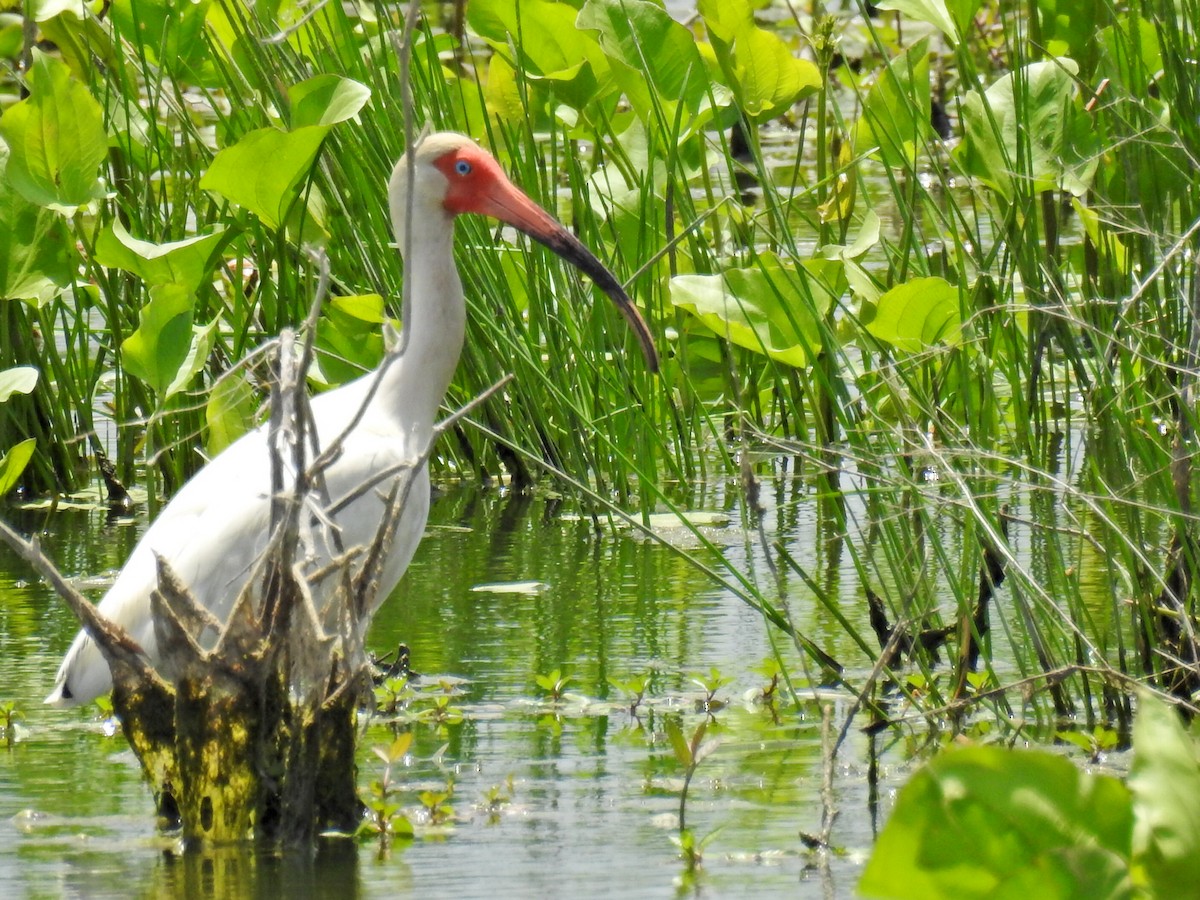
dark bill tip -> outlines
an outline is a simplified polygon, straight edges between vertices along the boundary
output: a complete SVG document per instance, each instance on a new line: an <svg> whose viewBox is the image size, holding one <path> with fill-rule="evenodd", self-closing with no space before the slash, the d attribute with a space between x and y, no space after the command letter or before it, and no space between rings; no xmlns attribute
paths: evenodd
<svg viewBox="0 0 1200 900"><path fill-rule="evenodd" d="M618 308L639 341L647 366L652 373L659 373L659 358L650 329L636 306L613 274L571 233L559 226L550 231L529 230L525 233L589 276L598 287L605 292Z"/></svg>

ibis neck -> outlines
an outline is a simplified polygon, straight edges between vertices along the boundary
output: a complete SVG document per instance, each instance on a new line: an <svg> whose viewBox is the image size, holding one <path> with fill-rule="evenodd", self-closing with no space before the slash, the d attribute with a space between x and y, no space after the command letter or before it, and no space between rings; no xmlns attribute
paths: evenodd
<svg viewBox="0 0 1200 900"><path fill-rule="evenodd" d="M394 420L394 424L415 442L410 452L422 452L430 437L442 401L455 371L465 337L465 305L461 283L453 258L453 221L450 217L437 216L414 229L404 272L411 298L402 323L402 353L385 374L377 395L380 404Z"/></svg>

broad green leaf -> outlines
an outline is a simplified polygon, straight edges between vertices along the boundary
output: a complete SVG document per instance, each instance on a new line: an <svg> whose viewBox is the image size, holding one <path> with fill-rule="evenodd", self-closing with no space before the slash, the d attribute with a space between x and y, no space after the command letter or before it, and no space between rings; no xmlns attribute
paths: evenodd
<svg viewBox="0 0 1200 900"><path fill-rule="evenodd" d="M753 27L739 33L734 44L733 68L737 78L737 95L745 110L750 116L773 117L783 113L804 96L821 88L821 76L815 64L808 60L798 58L779 36L763 28Z"/></svg>
<svg viewBox="0 0 1200 900"><path fill-rule="evenodd" d="M398 734L386 751L387 763L393 763L398 762L403 759L410 749L414 736L411 731Z"/></svg>
<svg viewBox="0 0 1200 900"><path fill-rule="evenodd" d="M88 14L83 0L34 0L30 4L33 20L40 23L52 18L64 12L68 12L78 19L83 20Z"/></svg>
<svg viewBox="0 0 1200 900"><path fill-rule="evenodd" d="M953 43L957 43L960 37L958 28L947 7L946 0L881 0L876 4L880 9L896 11L909 18L932 25L937 28ZM982 0L976 0L975 6L976 10Z"/></svg>
<svg viewBox="0 0 1200 900"><path fill-rule="evenodd" d="M30 82L30 97L8 108L0 120L0 135L9 146L10 154L7 166L7 178L12 187L27 200L40 206L67 213L103 195L96 175L107 155L107 139L102 122L102 109L83 84L72 79L65 63L34 48Z"/></svg>
<svg viewBox="0 0 1200 900"><path fill-rule="evenodd" d="M708 85L705 67L691 32L668 15L664 8L650 0L586 0L576 19L577 27L596 31L601 46L610 59L617 61L640 76L647 77L658 96L667 102L683 101L693 113L698 110Z"/></svg>
<svg viewBox="0 0 1200 900"><path fill-rule="evenodd" d="M52 299L71 283L73 276L72 258L74 245L62 216L32 203L14 190L6 176L8 157L6 149L0 144L0 234L6 237L0 243L0 300L28 300L40 305Z"/></svg>
<svg viewBox="0 0 1200 900"><path fill-rule="evenodd" d="M200 188L213 191L254 213L271 228L280 228L298 198L300 189L310 172L330 126L308 126L288 132L265 128L248 133L235 144L219 152L200 181Z"/></svg>
<svg viewBox="0 0 1200 900"><path fill-rule="evenodd" d="M488 63L485 97L487 109L503 121L523 123L529 113L523 100L516 78L516 73L511 64L500 54L493 54Z"/></svg>
<svg viewBox="0 0 1200 900"><path fill-rule="evenodd" d="M222 226L217 225L213 233L177 241L158 244L133 238L118 219L114 219L111 225L102 231L96 242L95 258L102 265L131 272L151 286L174 283L181 285L190 293L195 293L210 275L219 259L218 253L226 237Z"/></svg>
<svg viewBox="0 0 1200 900"><path fill-rule="evenodd" d="M1139 708L1133 731L1134 756L1129 775L1129 787L1132 792L1134 821L1133 848L1135 861L1145 867L1156 897L1192 897L1200 880L1200 763L1195 742L1184 729L1176 712L1146 691L1139 694Z"/></svg>
<svg viewBox="0 0 1200 900"><path fill-rule="evenodd" d="M203 367L212 351L217 336L216 329L218 319L206 326L193 325L191 339L187 350L165 392L165 397L169 397L186 388Z"/></svg>
<svg viewBox="0 0 1200 900"><path fill-rule="evenodd" d="M205 26L211 0L113 0L108 12L118 35L140 49L147 59L185 82L207 84L214 81L213 63L208 43L205 39Z"/></svg>
<svg viewBox="0 0 1200 900"><path fill-rule="evenodd" d="M36 439L29 438L13 446L0 460L0 497L6 495L16 486L21 475L32 457L36 444Z"/></svg>
<svg viewBox="0 0 1200 900"><path fill-rule="evenodd" d="M1046 753L979 746L946 751L915 774L901 791L889 821L880 836L858 886L861 896L919 900L970 900L986 898L1057 900L1091 900L1132 897L1128 861L1133 825L1129 791L1115 778L1084 773L1065 757Z"/></svg>
<svg viewBox="0 0 1200 900"><path fill-rule="evenodd" d="M350 295L338 296L331 299L329 306L363 322L379 325L385 321L386 317L385 303L381 295L372 293L363 295Z"/></svg>
<svg viewBox="0 0 1200 900"><path fill-rule="evenodd" d="M579 110L607 92L611 76L606 58L597 41L590 35L576 27L576 10L568 4L535 0L474 0L467 7L467 19L473 31L489 43L506 65L496 73L503 77L519 69L526 79L553 81L554 95ZM491 108L499 116L511 118L512 111L506 103ZM489 77L489 93L493 90ZM498 83L497 91L505 86Z"/></svg>
<svg viewBox="0 0 1200 900"><path fill-rule="evenodd" d="M207 429L205 449L211 459L255 426L255 414L259 405L254 391L239 369L238 370L226 373L217 380L209 394L205 409Z"/></svg>
<svg viewBox="0 0 1200 900"><path fill-rule="evenodd" d="M10 12L0 12L0 58L7 59L15 59L20 56L24 48L23 19L17 14Z"/></svg>
<svg viewBox="0 0 1200 900"><path fill-rule="evenodd" d="M729 2L708 1L699 4L719 63L743 111L753 117L769 117L781 114L805 94L820 88L821 74L812 62L798 58L778 35L755 25L752 14L745 0L733 0Z"/></svg>
<svg viewBox="0 0 1200 900"><path fill-rule="evenodd" d="M1078 215L1088 237L1100 258L1117 271L1123 273L1129 271L1129 252L1118 236L1116 229L1109 227L1095 208L1085 206L1077 198L1072 198L1072 206Z"/></svg>
<svg viewBox="0 0 1200 900"><path fill-rule="evenodd" d="M726 44L732 44L741 31L755 27L752 10L747 0L700 0L696 5L710 36Z"/></svg>
<svg viewBox="0 0 1200 900"><path fill-rule="evenodd" d="M958 290L944 279L935 276L915 279L892 288L879 297L874 319L866 325L867 330L878 339L905 351L920 352L938 345L958 343L961 338L961 323Z"/></svg>
<svg viewBox="0 0 1200 900"><path fill-rule="evenodd" d="M568 80L576 76L583 64L599 55L596 40L576 27L576 10L567 4L540 0L474 0L467 6L467 19L473 31L489 43L499 52L507 55L515 47L527 72L536 77Z"/></svg>
<svg viewBox="0 0 1200 900"><path fill-rule="evenodd" d="M313 77L288 89L288 96L291 108L291 125L293 129L310 126L330 126L355 117L370 98L372 89L356 81L330 74Z"/></svg>
<svg viewBox="0 0 1200 900"><path fill-rule="evenodd" d="M378 365L383 356L384 344L379 326L385 319L383 298L376 294L351 297L339 297L327 305L318 322L315 346L318 352L314 376L317 381L329 384L343 383Z"/></svg>
<svg viewBox="0 0 1200 900"><path fill-rule="evenodd" d="M682 767L689 768L692 763L692 753L691 748L683 733L680 721L673 717L666 717L665 722L665 728L677 760Z"/></svg>
<svg viewBox="0 0 1200 900"><path fill-rule="evenodd" d="M1023 192L1038 192L1061 188L1078 197L1087 191L1098 162L1098 138L1087 115L1080 109L1073 78L1079 67L1067 57L1030 64L998 80L984 92L972 91L967 94L961 111L965 138L953 153L964 172L988 185L1008 200L1016 199L1020 181L1028 182Z"/></svg>
<svg viewBox="0 0 1200 900"><path fill-rule="evenodd" d="M670 280L670 297L672 304L695 315L708 329L742 347L766 354L779 361L798 368L809 365L821 338L817 319L828 307L828 298L810 299L818 282L803 271L785 269L776 259L764 258L761 267L746 269L730 269L719 275L679 275Z"/></svg>
<svg viewBox="0 0 1200 900"><path fill-rule="evenodd" d="M974 19L977 14L984 6L985 0L945 0L945 5L960 35L968 35L974 27ZM955 42L952 37L951 42Z"/></svg>
<svg viewBox="0 0 1200 900"><path fill-rule="evenodd" d="M150 385L161 400L165 399L167 390L175 379L185 361L192 346L192 294L180 285L168 284L151 287L151 300L139 313L139 328L121 344L122 360L126 370Z"/></svg>
<svg viewBox="0 0 1200 900"><path fill-rule="evenodd" d="M1151 83L1156 73L1163 69L1162 52L1155 21L1132 14L1128 14L1100 32L1099 39L1102 55L1101 70L1135 96L1140 96L1144 86Z"/></svg>
<svg viewBox="0 0 1200 900"><path fill-rule="evenodd" d="M862 256L879 242L881 231L881 221L874 209L869 209L864 215L859 231L852 242L846 245L834 244L825 245L820 248L819 252L823 258L831 260L845 260L856 259Z"/></svg>
<svg viewBox="0 0 1200 900"><path fill-rule="evenodd" d="M81 9L82 4L62 4L52 16L38 19L39 40L53 44L56 54L68 67L75 79L85 84L89 84L99 70L123 68L126 64L107 19ZM109 98L110 103L116 100L115 92Z"/></svg>
<svg viewBox="0 0 1200 900"><path fill-rule="evenodd" d="M854 136L854 148L860 153L876 146L878 156L888 167L912 170L919 153L932 136L928 41L921 40L889 62L868 91Z"/></svg>
<svg viewBox="0 0 1200 900"><path fill-rule="evenodd" d="M6 402L14 393L23 394L28 394L35 388L39 375L38 369L32 366L23 365L13 367L0 371L0 403Z"/></svg>

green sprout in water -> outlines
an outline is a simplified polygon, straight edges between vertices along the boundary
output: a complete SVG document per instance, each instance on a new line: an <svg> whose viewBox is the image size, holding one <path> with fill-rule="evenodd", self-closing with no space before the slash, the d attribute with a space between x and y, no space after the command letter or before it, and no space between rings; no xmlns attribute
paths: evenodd
<svg viewBox="0 0 1200 900"><path fill-rule="evenodd" d="M440 695L435 697L432 706L422 710L418 715L417 720L431 725L436 729L441 730L448 726L457 725L463 721L464 715L461 709L451 704L452 698L448 695Z"/></svg>
<svg viewBox="0 0 1200 900"><path fill-rule="evenodd" d="M119 730L120 724L114 712L111 696L106 694L96 699L94 702L101 719L103 733L108 737L112 737Z"/></svg>
<svg viewBox="0 0 1200 900"><path fill-rule="evenodd" d="M707 675L694 675L691 681L705 691L706 695L702 700L697 700L696 707L698 711L706 712L711 715L720 710L726 705L725 701L719 700L715 696L718 690L730 683L731 679L722 675L714 665Z"/></svg>
<svg viewBox="0 0 1200 900"><path fill-rule="evenodd" d="M454 786L452 781L448 781L444 791L422 791L418 798L422 806L426 822L433 826L443 825L453 819L453 809L447 802L453 795Z"/></svg>
<svg viewBox="0 0 1200 900"><path fill-rule="evenodd" d="M633 718L638 719L638 711L647 693L652 686L657 674L654 669L649 669L642 673L625 680L609 678L610 685L628 696L629 700L628 712Z"/></svg>
<svg viewBox="0 0 1200 900"><path fill-rule="evenodd" d="M710 720L704 719L697 725L689 739L685 737L681 721L677 718L669 718L666 723L666 731L677 759L684 769L684 780L680 795L678 834L671 837L673 842L679 848L688 873L694 873L701 863L704 849L717 833L719 828L697 841L694 832L686 826L686 804L691 781L701 762L711 754L718 744L718 740L702 741Z"/></svg>
<svg viewBox="0 0 1200 900"><path fill-rule="evenodd" d="M560 669L556 669L548 674L535 676L535 681L537 685L551 702L557 703L562 700L567 686L573 679L568 675L563 675Z"/></svg>
<svg viewBox="0 0 1200 900"><path fill-rule="evenodd" d="M775 724L779 724L780 719L777 704L780 694L783 673L781 665L777 657L768 656L754 670L767 679L766 683L759 687L753 696L754 702L762 707L768 712Z"/></svg>
<svg viewBox="0 0 1200 900"><path fill-rule="evenodd" d="M400 713L414 696L414 692L407 677L401 676L385 679L374 687L376 706L378 714L386 716L394 716Z"/></svg>
<svg viewBox="0 0 1200 900"><path fill-rule="evenodd" d="M18 722L24 719L24 714L18 707L15 700L0 702L0 717L3 721L3 729L7 746L12 748L16 740L16 726Z"/></svg>
<svg viewBox="0 0 1200 900"><path fill-rule="evenodd" d="M499 822L502 810L513 801L514 789L513 776L510 774L503 784L494 785L485 792L480 807L487 815L489 824L494 824Z"/></svg>
<svg viewBox="0 0 1200 900"><path fill-rule="evenodd" d="M377 746L372 749L385 765L380 779L372 782L368 790L368 795L364 800L368 816L359 830L360 835L377 837L379 842L379 855L381 859L388 855L393 837L411 837L413 833L412 825L400 810L400 804L393 800L398 788L391 775L393 766L402 761L411 746L413 735L409 732L397 736L388 747Z"/></svg>

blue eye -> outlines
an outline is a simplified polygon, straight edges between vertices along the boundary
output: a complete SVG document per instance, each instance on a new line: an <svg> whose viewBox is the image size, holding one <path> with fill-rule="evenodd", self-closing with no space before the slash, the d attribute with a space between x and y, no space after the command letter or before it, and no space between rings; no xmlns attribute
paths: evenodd
<svg viewBox="0 0 1200 900"><path fill-rule="evenodd" d="M455 164L455 169L456 173L462 176L465 176L471 173L472 169L471 164L465 160L458 160Z"/></svg>

